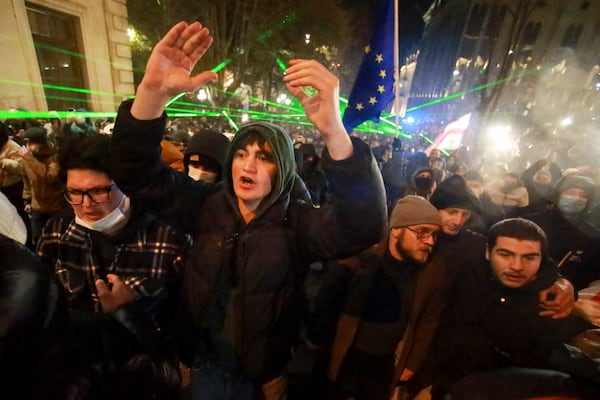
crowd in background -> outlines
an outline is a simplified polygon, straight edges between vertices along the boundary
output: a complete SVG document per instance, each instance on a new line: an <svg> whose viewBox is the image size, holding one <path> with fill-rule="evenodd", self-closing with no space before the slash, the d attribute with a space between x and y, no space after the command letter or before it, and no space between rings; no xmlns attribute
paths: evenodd
<svg viewBox="0 0 600 400"><path fill-rule="evenodd" d="M80 118L37 120L5 120L0 126L2 309L0 372L5 390L22 390L23 398L86 398L300 399L307 398L374 400L416 398L489 398L496 388L508 388L530 399L552 390L576 393L583 399L597 398L600 372L593 336L584 336L583 343L570 340L600 325L600 208L597 193L599 171L594 152L560 140L542 150L527 148L507 158L491 149L428 150L419 139L404 141L392 136L345 132L337 107L338 79L315 60L292 60L283 81L300 101L314 127L256 121L243 125L235 134L227 133L223 119L169 119L163 111L168 98L214 79L211 72L200 73L192 83L184 60L196 63L213 41L201 24L180 23L156 46L135 99L122 102L116 121ZM306 83L319 90L313 98L301 89ZM485 397L469 397L480 389Z"/></svg>

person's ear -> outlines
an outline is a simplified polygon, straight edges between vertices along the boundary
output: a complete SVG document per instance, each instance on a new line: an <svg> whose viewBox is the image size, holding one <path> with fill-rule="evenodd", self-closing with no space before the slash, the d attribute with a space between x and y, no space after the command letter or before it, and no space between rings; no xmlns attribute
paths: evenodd
<svg viewBox="0 0 600 400"><path fill-rule="evenodd" d="M486 260L489 261L490 259L490 250L488 245L486 243L485 256Z"/></svg>

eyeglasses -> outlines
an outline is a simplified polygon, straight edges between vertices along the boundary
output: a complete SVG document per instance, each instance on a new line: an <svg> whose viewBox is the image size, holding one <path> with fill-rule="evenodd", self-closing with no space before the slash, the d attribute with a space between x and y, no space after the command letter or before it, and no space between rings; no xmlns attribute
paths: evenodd
<svg viewBox="0 0 600 400"><path fill-rule="evenodd" d="M75 205L79 205L83 204L84 198L84 194L92 201L96 203L101 203L110 201L110 192L117 186L113 183L112 185L104 187L92 188L93 189L84 190L66 189L64 192L64 196L68 203Z"/></svg>
<svg viewBox="0 0 600 400"><path fill-rule="evenodd" d="M417 239L423 241L428 239L431 238L435 241L436 240L438 235L438 231L433 231L421 229L422 230L418 230L408 227L405 228L414 233Z"/></svg>

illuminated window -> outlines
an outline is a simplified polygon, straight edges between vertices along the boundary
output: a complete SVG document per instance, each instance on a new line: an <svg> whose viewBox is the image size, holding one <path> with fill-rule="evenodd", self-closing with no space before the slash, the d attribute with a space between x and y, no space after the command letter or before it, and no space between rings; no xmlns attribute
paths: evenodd
<svg viewBox="0 0 600 400"><path fill-rule="evenodd" d="M69 88L81 89L86 87L84 54L81 44L81 29L78 17L66 14L27 2L27 13L42 79L48 107L53 110L65 110L71 108L84 108L89 109L87 95L70 90ZM54 88L49 88L50 84Z"/></svg>

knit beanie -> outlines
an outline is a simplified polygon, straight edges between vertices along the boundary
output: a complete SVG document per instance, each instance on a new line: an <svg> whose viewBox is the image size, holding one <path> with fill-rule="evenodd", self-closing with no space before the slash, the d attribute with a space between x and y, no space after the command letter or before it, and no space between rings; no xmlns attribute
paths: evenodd
<svg viewBox="0 0 600 400"><path fill-rule="evenodd" d="M190 161L198 161L193 159L192 155L199 155L207 158L211 160L222 170L225 157L230 145L229 139L219 131L210 129L206 129L198 132L193 135L187 144L184 157L184 165L187 171Z"/></svg>
<svg viewBox="0 0 600 400"><path fill-rule="evenodd" d="M453 175L440 183L431 196L430 199L431 204L439 210L450 208L455 208L466 209L477 213L480 209L480 204L479 200L467 185L465 180L461 176Z"/></svg>
<svg viewBox="0 0 600 400"><path fill-rule="evenodd" d="M398 201L392 212L390 220L390 228L398 228L415 225L428 224L438 225L441 226L442 222L441 218L437 209L428 201L422 197L414 195L407 195Z"/></svg>
<svg viewBox="0 0 600 400"><path fill-rule="evenodd" d="M593 180L587 176L577 175L567 175L559 179L555 184L553 188L553 199L557 201L561 193L567 190L572 188L576 188L584 190L592 200L596 192L596 186Z"/></svg>

